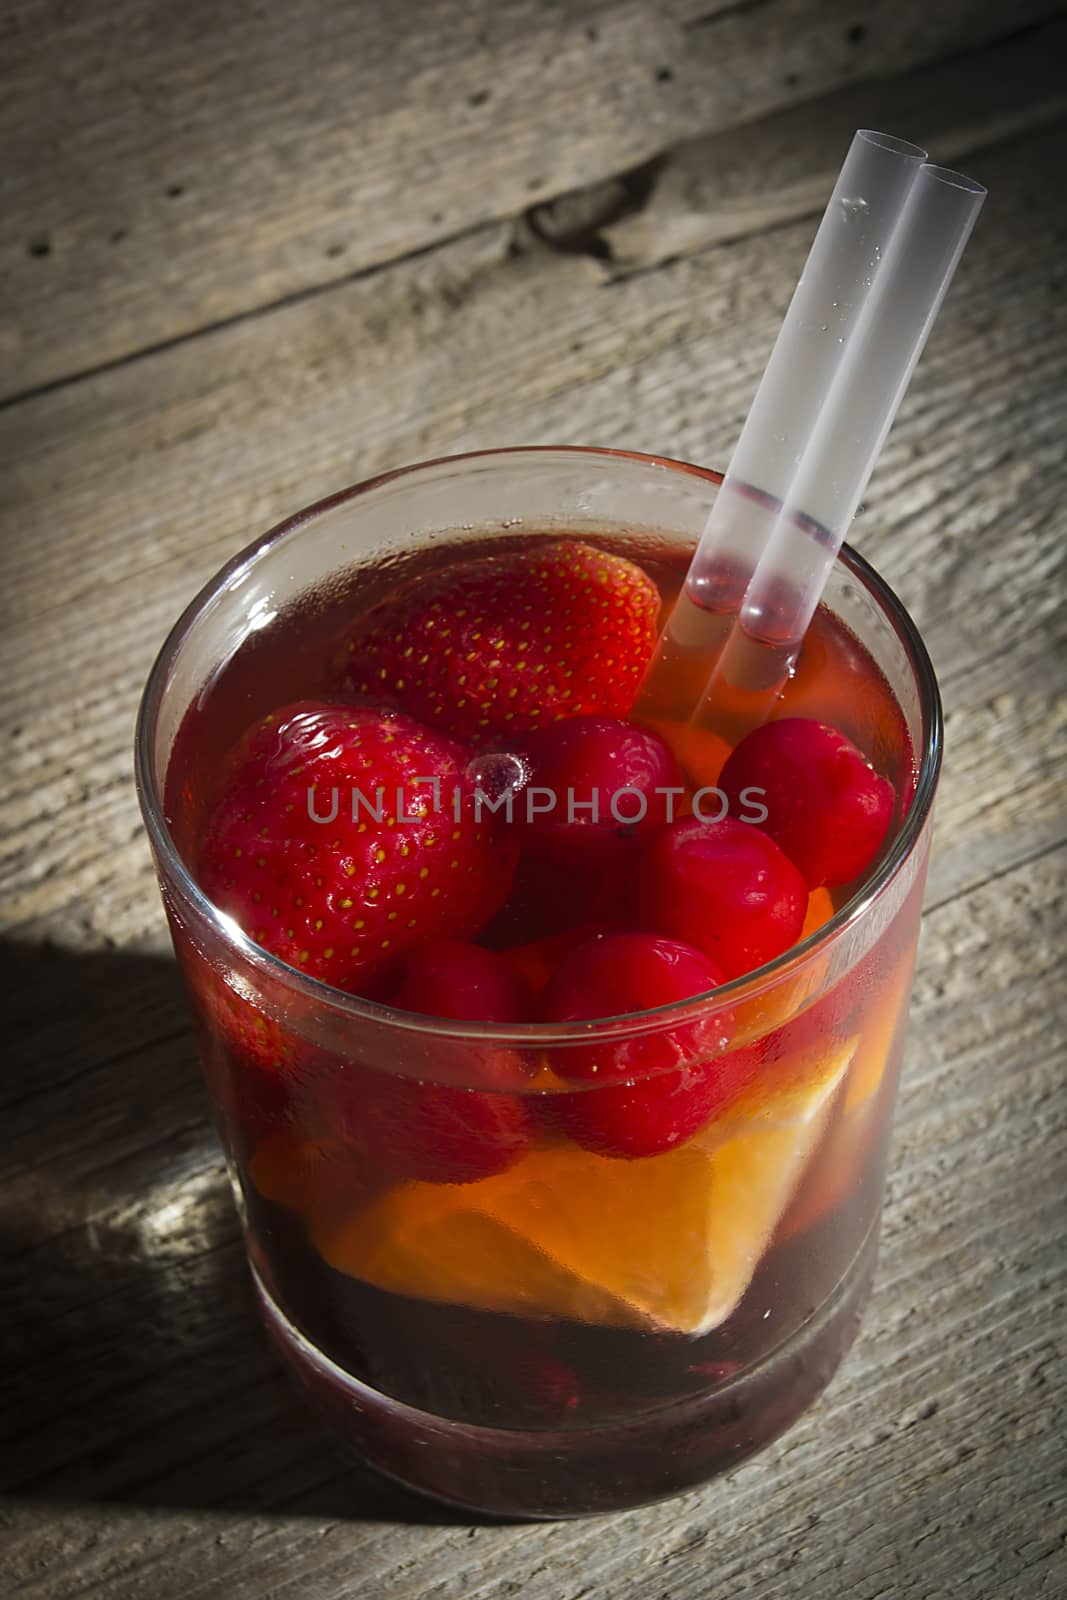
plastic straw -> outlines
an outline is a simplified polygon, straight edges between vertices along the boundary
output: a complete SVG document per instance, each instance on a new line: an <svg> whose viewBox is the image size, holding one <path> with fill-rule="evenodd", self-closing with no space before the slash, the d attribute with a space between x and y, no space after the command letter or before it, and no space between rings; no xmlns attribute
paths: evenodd
<svg viewBox="0 0 1067 1600"><path fill-rule="evenodd" d="M780 687L812 615L984 197L983 187L925 162L922 150L861 130L850 149L679 599L645 680L636 710L640 716L706 721L723 687L754 692L763 699ZM669 703L682 682L685 705Z"/></svg>
<svg viewBox="0 0 1067 1600"><path fill-rule="evenodd" d="M774 512L785 499L819 417L823 401L844 358L848 338L883 263L885 249L926 152L921 148L869 130L858 130L851 143L723 483L718 492L681 593L645 677L637 707L638 714L687 719L738 611L762 548L770 533Z"/></svg>

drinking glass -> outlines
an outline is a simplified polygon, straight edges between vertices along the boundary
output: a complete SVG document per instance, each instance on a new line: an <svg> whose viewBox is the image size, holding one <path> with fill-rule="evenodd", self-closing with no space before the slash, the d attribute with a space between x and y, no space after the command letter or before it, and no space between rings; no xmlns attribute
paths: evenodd
<svg viewBox="0 0 1067 1600"><path fill-rule="evenodd" d="M680 575L705 521L719 475L659 457L596 449L524 448L441 459L376 477L298 513L238 554L193 600L166 641L146 686L137 733L137 785L175 948L191 1000L203 1068L237 1201L256 1294L270 1338L309 1397L370 1464L407 1485L459 1506L508 1517L565 1517L652 1501L708 1479L782 1433L824 1389L855 1336L874 1270L886 1151L907 1013L942 739L937 685L923 643L901 604L868 564L846 545L833 570L823 604L872 660L900 710L913 755L896 777L912 794L872 871L825 922L779 959L696 1000L591 1024L502 1026L431 1019L328 988L267 954L203 895L192 872L199 805L240 731L287 699L276 623L301 607L309 628L342 591L360 603L385 592L410 552L521 535L594 537L637 559L673 560ZM562 1088L550 1066L593 1041L711 1039L728 1016L732 1052L757 1049L763 1066L736 1102L680 1147L642 1160L611 1159L567 1140L562 1101L600 1087ZM500 1090L502 1060L523 1069L506 1080L539 1132L529 1152L509 1170L466 1183L387 1175L361 1135L369 1106L386 1107L398 1127ZM848 696L815 670L806 714L848 719Z"/></svg>

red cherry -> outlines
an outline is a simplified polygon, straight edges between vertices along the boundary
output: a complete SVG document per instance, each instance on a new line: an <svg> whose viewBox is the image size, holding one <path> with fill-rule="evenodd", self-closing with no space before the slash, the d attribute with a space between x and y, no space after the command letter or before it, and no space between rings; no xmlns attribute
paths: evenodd
<svg viewBox="0 0 1067 1600"><path fill-rule="evenodd" d="M518 1023L530 1017L532 1004L528 989L513 966L501 954L464 941L439 940L417 947L408 957L403 979L392 1001L400 1009L446 1018L504 1024Z"/></svg>
<svg viewBox="0 0 1067 1600"><path fill-rule="evenodd" d="M315 1087L318 1120L358 1148L367 1162L403 1178L442 1183L464 1183L501 1172L520 1158L533 1135L521 1093L530 1082L515 1051L474 1041L428 1034L424 1040L426 1069L435 1081L424 1081L350 1064L343 1073L324 1078ZM530 1014L533 1004L519 977L501 955L464 942L441 940L425 944L412 951L393 1003L399 1008L444 1018L511 1024ZM472 1080L494 1085L489 1091L465 1086Z"/></svg>
<svg viewBox="0 0 1067 1600"><path fill-rule="evenodd" d="M531 990L519 972L503 955L463 941L436 941L417 948L409 958L402 983L392 1000L395 1007L435 1017L515 1025L536 1014ZM517 1051L504 1045L428 1033L419 1041L425 1057L424 1074L432 1080L469 1088L474 1085L511 1090L528 1088L529 1076Z"/></svg>
<svg viewBox="0 0 1067 1600"><path fill-rule="evenodd" d="M871 865L885 841L895 807L895 791L890 781L877 773L856 746L835 728L808 718L788 718L759 727L744 738L726 762L718 783L733 805L740 803L743 790L759 790L758 800L768 814L759 828L776 841L800 870L810 887L843 885L856 879Z"/></svg>
<svg viewBox="0 0 1067 1600"><path fill-rule="evenodd" d="M671 818L684 793L684 781L671 750L658 734L613 717L581 714L552 724L529 735L522 743L522 755L529 772L528 784L517 798L515 814L521 823L528 849L541 857L564 862L602 861L623 854L634 841Z"/></svg>
<svg viewBox="0 0 1067 1600"><path fill-rule="evenodd" d="M605 1156L638 1159L663 1153L685 1143L738 1095L759 1068L752 1051L745 1049L706 1062L626 1084L605 1084L587 1091L550 1097L558 1126L580 1145Z"/></svg>
<svg viewBox="0 0 1067 1600"><path fill-rule="evenodd" d="M542 1104L551 1121L578 1143L603 1155L637 1158L661 1153L687 1140L742 1088L756 1069L756 1060L746 1051L723 1055L734 1023L730 1014L720 1011L675 1027L661 1027L623 1040L553 1049L553 1065L560 1076L598 1085L583 1092L549 1097ZM719 986L721 975L698 951L677 942L641 934L616 934L588 942L563 961L541 999L546 1020L568 1022L630 1013L687 999Z"/></svg>
<svg viewBox="0 0 1067 1600"><path fill-rule="evenodd" d="M645 923L702 951L729 979L748 973L786 951L799 938L808 903L808 891L799 871L768 835L752 824L738 821L705 822L695 816L668 825L651 838L643 853L637 884L638 903Z"/></svg>
<svg viewBox="0 0 1067 1600"><path fill-rule="evenodd" d="M527 1407L536 1409L549 1418L556 1417L562 1412L574 1412L581 1404L581 1388L577 1374L572 1367L556 1357L540 1352L521 1349L515 1352L508 1351L504 1363L507 1376L520 1392Z"/></svg>
<svg viewBox="0 0 1067 1600"><path fill-rule="evenodd" d="M649 1010L713 991L724 981L720 972L697 950L679 942L642 933L624 933L595 938L577 947L562 961L540 998L543 1019L561 1023L616 1017ZM561 1077L582 1080L622 1080L692 1063L723 1051L732 1031L733 1017L720 1011L684 1024L576 1046L563 1046L553 1049L553 1066Z"/></svg>
<svg viewBox="0 0 1067 1600"><path fill-rule="evenodd" d="M574 949L592 939L618 930L610 923L597 921L585 921L576 928L510 947L501 952L502 957L515 972L522 983L537 996L541 994L559 966Z"/></svg>
<svg viewBox="0 0 1067 1600"><path fill-rule="evenodd" d="M528 1421L555 1422L582 1404L581 1384L576 1370L556 1353L552 1322L545 1320L529 1323L521 1338L499 1339L499 1331L466 1320L454 1325L447 1323L435 1330L435 1339L447 1340L450 1360L470 1375L475 1393L486 1401L491 1411L498 1413L502 1398L506 1393L510 1407L521 1411Z"/></svg>

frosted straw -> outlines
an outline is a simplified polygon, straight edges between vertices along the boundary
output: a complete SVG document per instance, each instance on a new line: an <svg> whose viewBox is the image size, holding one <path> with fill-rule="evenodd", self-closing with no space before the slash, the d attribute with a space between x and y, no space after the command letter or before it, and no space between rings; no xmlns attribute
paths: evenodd
<svg viewBox="0 0 1067 1600"><path fill-rule="evenodd" d="M683 705L669 706L669 697L679 695L679 664L685 668L683 699L691 687L686 680L701 670L707 675L741 605L761 549L770 533L774 509L786 501L797 467L809 445L828 391L842 364L851 333L884 261L885 248L927 152L916 146L869 130L858 130L851 143L724 480L717 495L682 590L642 685L638 712L687 716L694 709L691 692ZM752 495L756 484L764 494Z"/></svg>
<svg viewBox="0 0 1067 1600"><path fill-rule="evenodd" d="M925 153L913 146L864 130L855 136L682 590L643 684L636 710L640 716L708 723L727 691L746 691L762 703L772 700L789 670L986 193L980 184L925 162ZM759 721L757 704L749 703L745 715ZM677 704L680 681L685 704Z"/></svg>

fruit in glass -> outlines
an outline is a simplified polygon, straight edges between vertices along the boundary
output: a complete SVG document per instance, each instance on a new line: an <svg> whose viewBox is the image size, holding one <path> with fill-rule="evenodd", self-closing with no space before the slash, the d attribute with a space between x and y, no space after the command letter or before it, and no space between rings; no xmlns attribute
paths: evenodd
<svg viewBox="0 0 1067 1600"><path fill-rule="evenodd" d="M225 570L191 606L165 647L146 692L138 750L142 800L265 1321L282 1356L319 1406L383 1473L457 1504L507 1516L569 1516L646 1501L700 1482L778 1435L823 1389L855 1334L874 1264L886 1149L911 981L939 750L937 691L922 645L900 605L855 554L845 551L771 720L729 746L712 733L681 736L692 687L680 672L676 705L651 725L634 712L639 684L715 488L715 475L659 459L598 451L523 450L433 462L350 490L286 523Z"/></svg>

